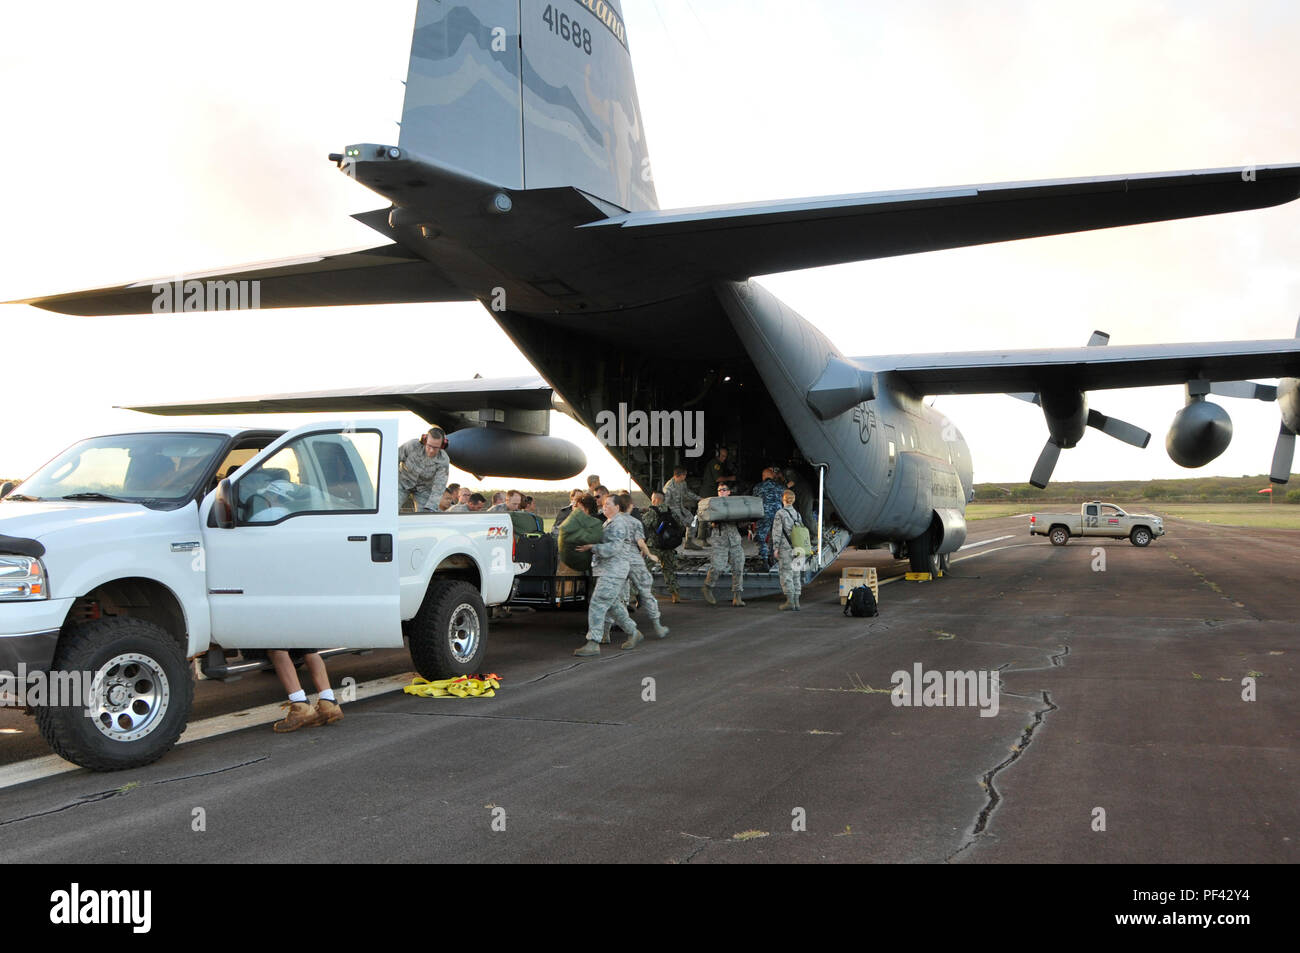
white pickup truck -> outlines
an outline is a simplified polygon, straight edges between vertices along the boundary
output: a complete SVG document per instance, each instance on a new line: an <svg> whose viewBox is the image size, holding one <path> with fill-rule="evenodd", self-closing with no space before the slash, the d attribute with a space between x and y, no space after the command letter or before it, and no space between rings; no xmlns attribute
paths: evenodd
<svg viewBox="0 0 1300 953"><path fill-rule="evenodd" d="M1081 505L1078 513L1034 513L1030 515L1029 535L1046 535L1054 545L1065 546L1071 537L1095 537L1128 538L1134 546L1145 547L1155 538L1165 534L1162 518L1154 516L1129 514L1115 504L1098 501L1089 501Z"/></svg>
<svg viewBox="0 0 1300 953"><path fill-rule="evenodd" d="M251 664L228 662L228 654L255 658L267 649L400 648L406 635L416 670L429 679L476 672L484 663L488 607L508 600L515 575L510 517L502 514L398 514L396 421L317 422L289 432L227 428L188 428L101 436L73 445L0 500L0 675L57 673L65 688L81 679L81 701L31 705L42 735L58 755L93 770L112 770L150 764L173 746L187 723L193 696L192 659L199 658L206 674L220 679Z"/></svg>

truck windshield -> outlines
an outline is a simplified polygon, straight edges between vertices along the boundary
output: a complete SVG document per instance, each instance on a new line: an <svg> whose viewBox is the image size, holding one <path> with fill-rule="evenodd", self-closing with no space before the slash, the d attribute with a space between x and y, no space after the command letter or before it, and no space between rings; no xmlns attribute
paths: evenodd
<svg viewBox="0 0 1300 953"><path fill-rule="evenodd" d="M13 491L12 496L48 500L72 499L93 501L158 502L178 502L191 496L227 442L224 436L209 434L175 433L146 433L97 437L77 443L51 461Z"/></svg>

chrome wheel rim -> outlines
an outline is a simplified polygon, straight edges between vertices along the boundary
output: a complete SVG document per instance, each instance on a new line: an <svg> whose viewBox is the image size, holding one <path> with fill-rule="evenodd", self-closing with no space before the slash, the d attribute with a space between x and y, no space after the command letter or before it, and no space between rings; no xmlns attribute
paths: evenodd
<svg viewBox="0 0 1300 953"><path fill-rule="evenodd" d="M449 623L448 636L451 653L457 663L468 664L474 657L478 648L480 637L480 624L479 617L473 606L467 603L462 603L453 612Z"/></svg>
<svg viewBox="0 0 1300 953"><path fill-rule="evenodd" d="M137 652L128 652L116 656L100 667L94 676L87 715L103 735L116 742L131 742L147 736L160 725L169 707L170 687L166 674L156 660Z"/></svg>

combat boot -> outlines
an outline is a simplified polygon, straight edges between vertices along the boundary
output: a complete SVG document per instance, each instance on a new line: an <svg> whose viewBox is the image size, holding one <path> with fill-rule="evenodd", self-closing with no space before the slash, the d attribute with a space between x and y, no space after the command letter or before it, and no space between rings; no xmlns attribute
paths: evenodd
<svg viewBox="0 0 1300 953"><path fill-rule="evenodd" d="M659 621L654 622L654 630L658 638L662 639L667 637L669 633L669 628L665 626Z"/></svg>
<svg viewBox="0 0 1300 953"><path fill-rule="evenodd" d="M670 594L671 604L677 604L682 601L678 592L674 592Z"/></svg>
<svg viewBox="0 0 1300 953"><path fill-rule="evenodd" d="M714 582L714 575L711 568L706 575L702 588L704 599L711 605L716 605L716 600L712 592L712 586Z"/></svg>
<svg viewBox="0 0 1300 953"><path fill-rule="evenodd" d="M797 594L793 597L793 602L792 609L795 611L801 611L801 607L800 603L801 597L801 593Z"/></svg>
<svg viewBox="0 0 1300 953"><path fill-rule="evenodd" d="M575 656L584 658L589 657L595 657L600 655L599 643L588 638L580 648L576 649L573 653Z"/></svg>
<svg viewBox="0 0 1300 953"><path fill-rule="evenodd" d="M332 724L343 719L343 714L341 708L336 702L326 699L318 699L316 708L320 723L324 725Z"/></svg>
<svg viewBox="0 0 1300 953"><path fill-rule="evenodd" d="M746 607L746 603L744 603L739 593L734 593L732 600L732 607Z"/></svg>
<svg viewBox="0 0 1300 953"><path fill-rule="evenodd" d="M634 630L627 640L622 643L621 648L624 650L630 650L634 649L643 641L644 637L638 630Z"/></svg>
<svg viewBox="0 0 1300 953"><path fill-rule="evenodd" d="M281 706L289 709L288 713L284 719L274 724L272 729L277 733L283 733L292 732L304 727L309 727L322 724L320 713L305 702L292 702Z"/></svg>

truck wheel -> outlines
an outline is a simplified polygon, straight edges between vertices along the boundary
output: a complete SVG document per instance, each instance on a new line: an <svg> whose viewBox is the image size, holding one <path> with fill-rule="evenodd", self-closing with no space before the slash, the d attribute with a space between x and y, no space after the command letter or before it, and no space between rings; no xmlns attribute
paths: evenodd
<svg viewBox="0 0 1300 953"><path fill-rule="evenodd" d="M1130 536L1130 540L1133 545L1140 548L1148 546L1152 540L1152 536L1150 531L1147 527L1139 526L1133 529Z"/></svg>
<svg viewBox="0 0 1300 953"><path fill-rule="evenodd" d="M73 675L64 684L79 686L83 698L74 704L38 706L35 717L41 734L56 753L67 760L95 771L111 771L144 766L157 760L173 747L187 724L194 693L192 673L179 643L161 627L138 618L114 617L79 625L61 637L51 671Z"/></svg>
<svg viewBox="0 0 1300 953"><path fill-rule="evenodd" d="M1049 534L1049 538L1052 544L1056 546L1062 546L1066 545L1070 537L1069 531L1063 527L1057 526L1052 528Z"/></svg>
<svg viewBox="0 0 1300 953"><path fill-rule="evenodd" d="M464 581L435 579L431 584L419 611L409 627L411 657L417 672L426 679L435 680L480 672L485 654L487 629L487 616L481 596L474 586Z"/></svg>

